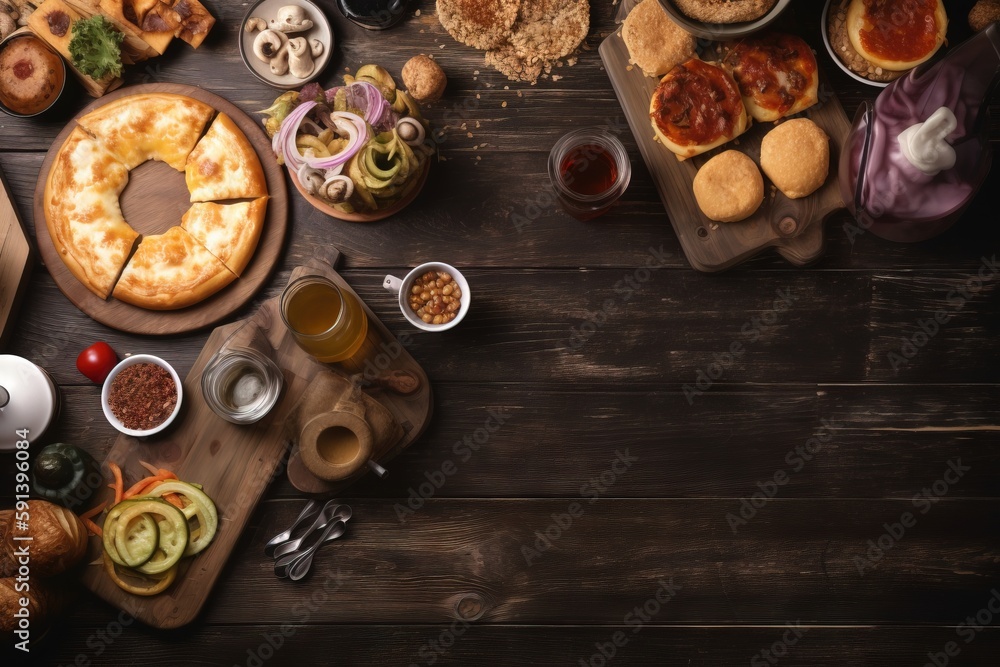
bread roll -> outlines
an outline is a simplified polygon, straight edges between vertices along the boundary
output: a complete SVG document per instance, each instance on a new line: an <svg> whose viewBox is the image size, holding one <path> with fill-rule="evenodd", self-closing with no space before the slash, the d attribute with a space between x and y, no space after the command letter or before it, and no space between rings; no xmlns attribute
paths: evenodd
<svg viewBox="0 0 1000 667"><path fill-rule="evenodd" d="M18 628L19 618L14 615L21 609L20 598L27 598L29 602L27 606L29 622L36 632L40 632L51 611L48 602L49 597L44 586L34 579L21 583L21 588L27 590L17 590L17 581L14 577L0 578L0 630L4 635L8 635Z"/></svg>
<svg viewBox="0 0 1000 667"><path fill-rule="evenodd" d="M668 17L657 0L644 0L633 9L623 23L621 35L627 47L631 62L639 67L646 76L658 76L666 73L695 54L697 43L695 37L681 28Z"/></svg>
<svg viewBox="0 0 1000 667"><path fill-rule="evenodd" d="M29 544L31 575L36 576L54 576L67 571L81 561L87 551L87 535L85 527L78 517L70 510L42 500L28 500L28 516L27 529L19 529L15 521L5 540L6 557L11 558L17 548L25 544ZM15 541L15 537L31 536L31 540Z"/></svg>
<svg viewBox="0 0 1000 667"><path fill-rule="evenodd" d="M728 150L708 160L696 174L693 183L693 189L696 200L702 211L709 219L720 222L737 222L750 216L759 208L764 198L763 180L760 171L751 158L736 150Z"/></svg>
<svg viewBox="0 0 1000 667"><path fill-rule="evenodd" d="M11 577L16 573L17 565L6 545L8 544L8 535L13 518L14 510L4 510L0 512L0 578Z"/></svg>
<svg viewBox="0 0 1000 667"><path fill-rule="evenodd" d="M782 123L765 135L761 144L760 164L764 172L777 188L790 199L806 197L822 187L828 177L830 161L829 136L817 125L807 118L797 118Z"/></svg>

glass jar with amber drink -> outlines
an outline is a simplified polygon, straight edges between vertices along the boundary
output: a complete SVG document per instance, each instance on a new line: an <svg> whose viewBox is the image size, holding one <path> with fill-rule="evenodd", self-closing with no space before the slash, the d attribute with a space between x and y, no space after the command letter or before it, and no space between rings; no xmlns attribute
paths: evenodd
<svg viewBox="0 0 1000 667"><path fill-rule="evenodd" d="M560 204L571 215L580 220L589 220L605 214L625 192L631 178L631 165L625 148L615 136L601 128L584 128L569 133L561 138L550 152L548 167L550 179Z"/></svg>
<svg viewBox="0 0 1000 667"><path fill-rule="evenodd" d="M289 284L282 293L280 300L280 311L284 323L301 347L322 362L328 363L343 361L352 357L361 347L367 335L368 319L360 302L354 294L342 289L324 277L311 275L299 278Z"/></svg>

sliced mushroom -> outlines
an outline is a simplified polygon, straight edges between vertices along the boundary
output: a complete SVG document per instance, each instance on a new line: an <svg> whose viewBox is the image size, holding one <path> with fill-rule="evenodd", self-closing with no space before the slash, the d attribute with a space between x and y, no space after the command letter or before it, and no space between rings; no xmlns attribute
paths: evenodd
<svg viewBox="0 0 1000 667"><path fill-rule="evenodd" d="M277 76L283 76L289 72L289 50L287 44L278 51L275 57L270 60L270 69L271 73Z"/></svg>
<svg viewBox="0 0 1000 667"><path fill-rule="evenodd" d="M400 138L410 146L416 146L422 144L426 136L425 128L419 121L411 117L402 117L396 123L395 128Z"/></svg>
<svg viewBox="0 0 1000 667"><path fill-rule="evenodd" d="M272 30L263 30L255 39L253 45L253 52L262 62L269 62L278 55L287 43L288 37L280 32Z"/></svg>
<svg viewBox="0 0 1000 667"><path fill-rule="evenodd" d="M289 69L292 75L298 78L307 78L313 73L315 65L308 43L304 37L296 37L288 40L289 62Z"/></svg>
<svg viewBox="0 0 1000 667"><path fill-rule="evenodd" d="M319 193L324 183L324 179L323 175L320 171L309 168L306 164L304 169L297 174L301 185L304 187L307 193L315 195Z"/></svg>
<svg viewBox="0 0 1000 667"><path fill-rule="evenodd" d="M311 54L314 59L319 58L323 53L325 49L325 46L321 40L315 38L309 41Z"/></svg>
<svg viewBox="0 0 1000 667"><path fill-rule="evenodd" d="M323 182L319 189L318 194L325 199L333 203L341 203L346 201L352 196L354 189L354 183L349 177L342 175L335 175Z"/></svg>
<svg viewBox="0 0 1000 667"><path fill-rule="evenodd" d="M267 30L267 23L265 20L258 17L251 17L246 23L244 27L245 32L250 33L258 30L263 31Z"/></svg>
<svg viewBox="0 0 1000 667"><path fill-rule="evenodd" d="M276 19L271 21L271 28L277 30L287 33L292 33L299 32L311 29L315 23L308 18L304 8L297 5L291 5L279 8Z"/></svg>

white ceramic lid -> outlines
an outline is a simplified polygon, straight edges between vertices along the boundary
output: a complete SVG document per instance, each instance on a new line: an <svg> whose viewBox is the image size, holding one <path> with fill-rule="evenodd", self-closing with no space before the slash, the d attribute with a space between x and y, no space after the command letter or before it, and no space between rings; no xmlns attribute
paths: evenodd
<svg viewBox="0 0 1000 667"><path fill-rule="evenodd" d="M31 443L38 442L55 417L58 405L56 387L45 371L27 359L14 355L0 355L0 451L14 451L18 440L26 439Z"/></svg>

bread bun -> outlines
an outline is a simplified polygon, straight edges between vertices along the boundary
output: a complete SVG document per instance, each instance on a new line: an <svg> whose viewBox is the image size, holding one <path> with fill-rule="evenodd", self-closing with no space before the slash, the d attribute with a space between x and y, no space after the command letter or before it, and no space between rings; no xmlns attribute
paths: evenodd
<svg viewBox="0 0 1000 667"><path fill-rule="evenodd" d="M646 76L658 76L666 73L695 54L696 40L694 36L684 30L669 18L657 0L642 0L628 15L623 24L621 35L627 47L631 62L639 67Z"/></svg>
<svg viewBox="0 0 1000 667"><path fill-rule="evenodd" d="M34 579L29 580L25 589L25 581L21 585L22 590L17 589L17 582L14 577L0 578L0 629L5 635L11 633L18 628L19 618L14 615L22 608L20 598L27 598L29 602L27 606L30 621L32 628L40 632L51 612L47 590L44 585Z"/></svg>
<svg viewBox="0 0 1000 667"><path fill-rule="evenodd" d="M728 150L708 160L697 173L693 182L694 195L701 210L709 219L720 222L735 222L747 218L757 210L763 201L764 193L763 180L759 170L753 160L741 152L734 150Z"/></svg>
<svg viewBox="0 0 1000 667"><path fill-rule="evenodd" d="M8 536L13 519L14 510L2 510L0 513L0 578L15 576L17 568L17 564L7 547L8 541Z"/></svg>
<svg viewBox="0 0 1000 667"><path fill-rule="evenodd" d="M934 0L933 17L936 31L926 48L919 48L923 41L920 27L913 27L922 25L929 16L908 16L906 22L900 22L896 13L912 10L912 6L901 3L880 3L874 6L873 0L852 0L847 10L847 33L853 47L863 58L877 67L892 71L902 71L911 69L931 58L945 41L948 22L943 0ZM871 49L869 40L863 38L862 31L885 43L878 53Z"/></svg>
<svg viewBox="0 0 1000 667"><path fill-rule="evenodd" d="M762 140L760 160L761 168L776 187L790 199L806 197L822 187L828 176L830 160L829 137L817 124L807 118L798 118L782 123L768 133Z"/></svg>
<svg viewBox="0 0 1000 667"><path fill-rule="evenodd" d="M29 516L26 529L19 528L15 521L6 538L4 547L9 559L21 545L29 544L31 575L36 576L54 576L67 571L81 561L87 551L87 535L85 527L78 517L70 510L42 500L29 500L27 512ZM15 540L16 537L31 537L31 540Z"/></svg>

